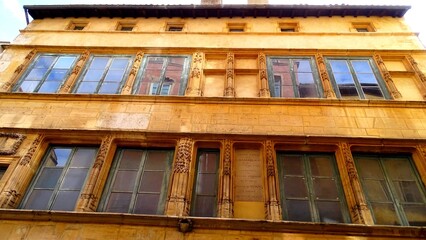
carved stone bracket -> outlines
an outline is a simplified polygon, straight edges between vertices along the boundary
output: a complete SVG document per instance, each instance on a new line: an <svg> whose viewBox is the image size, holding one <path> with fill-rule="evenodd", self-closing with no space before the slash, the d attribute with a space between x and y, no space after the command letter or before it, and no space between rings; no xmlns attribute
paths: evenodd
<svg viewBox="0 0 426 240"><path fill-rule="evenodd" d="M233 212L232 189L232 178L231 174L232 168L232 141L227 139L223 141L223 162L222 171L220 175L221 183L220 191L219 194L218 216L222 218L233 218Z"/></svg>
<svg viewBox="0 0 426 240"><path fill-rule="evenodd" d="M16 84L19 78L23 71L23 70L27 68L30 62L35 55L37 51L34 49L32 49L27 55L24 60L15 70L10 80L4 83L1 88L3 91L7 92L11 90L12 86Z"/></svg>
<svg viewBox="0 0 426 240"><path fill-rule="evenodd" d="M230 53L227 54L226 73L225 82L224 96L227 97L235 97L235 88L234 83L235 79L234 68L235 63L234 62L234 54L230 52Z"/></svg>
<svg viewBox="0 0 426 240"><path fill-rule="evenodd" d="M25 135L16 133L6 133L0 132L0 141L1 143L3 138L4 140L4 146L0 145L0 155L11 155L16 154L17 151L19 147L22 143L23 141L26 137ZM13 144L8 144L8 139L13 139Z"/></svg>
<svg viewBox="0 0 426 240"><path fill-rule="evenodd" d="M142 51L139 51L136 55L135 59L132 66L131 70L127 79L123 87L122 94L131 94L132 88L133 85L137 75L137 73L140 67L144 54Z"/></svg>
<svg viewBox="0 0 426 240"><path fill-rule="evenodd" d="M19 165L25 166L29 165L34 155L34 154L39 147L44 137L45 136L40 134L33 142L26 154L23 156L19 162Z"/></svg>
<svg viewBox="0 0 426 240"><path fill-rule="evenodd" d="M202 88L203 74L204 76L203 69L204 58L204 53L200 52L197 52L193 54L191 71L190 72L190 76L187 91L187 95L192 96L201 96L203 95Z"/></svg>
<svg viewBox="0 0 426 240"><path fill-rule="evenodd" d="M59 91L59 93L69 93L73 85L74 85L79 74L84 65L87 61L89 57L90 53L88 50L85 50L80 56L71 73L67 79L61 87Z"/></svg>
<svg viewBox="0 0 426 240"><path fill-rule="evenodd" d="M325 62L323 56L321 55L323 54L317 53L315 57L316 57L316 61L318 65L319 73L320 71L320 76L322 83L324 92L324 96L327 98L336 98L336 96L333 90L331 83L330 78L328 74Z"/></svg>
<svg viewBox="0 0 426 240"><path fill-rule="evenodd" d="M268 82L266 64L266 59L265 54L259 52L258 59L259 76L260 86L259 97L270 97L270 94Z"/></svg>
<svg viewBox="0 0 426 240"><path fill-rule="evenodd" d="M268 140L265 143L265 151L267 171L267 179L268 199L265 204L266 204L266 218L269 220L278 221L282 219L281 208L278 199L279 191L278 193L277 187L275 169L274 159L273 157L274 145L272 141Z"/></svg>
<svg viewBox="0 0 426 240"><path fill-rule="evenodd" d="M418 64L412 56L408 55L407 54L406 58L408 62L409 62L413 69L417 78L419 79L423 86L423 89L422 94L424 99L426 99L426 75L422 72L418 66Z"/></svg>
<svg viewBox="0 0 426 240"><path fill-rule="evenodd" d="M383 60L380 55L376 53L375 55L374 53L374 58L378 66L386 84L391 94L394 99L397 99L402 97L401 93L399 92L394 83L390 73L389 72L386 67Z"/></svg>

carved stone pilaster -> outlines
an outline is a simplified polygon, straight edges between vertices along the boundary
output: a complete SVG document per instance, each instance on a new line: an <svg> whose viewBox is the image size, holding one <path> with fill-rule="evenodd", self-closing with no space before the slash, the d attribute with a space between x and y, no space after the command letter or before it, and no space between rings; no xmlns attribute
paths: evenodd
<svg viewBox="0 0 426 240"><path fill-rule="evenodd" d="M324 96L327 98L336 98L336 96L333 90L327 70L325 62L323 57L322 54L318 53L315 57L316 57L316 61L318 65L318 69L320 73L320 77L322 82L324 92Z"/></svg>
<svg viewBox="0 0 426 240"><path fill-rule="evenodd" d="M64 83L62 87L60 88L59 93L69 93L76 80L84 65L87 61L90 54L91 53L87 50L85 50L80 56L71 73L67 79Z"/></svg>
<svg viewBox="0 0 426 240"><path fill-rule="evenodd" d="M30 62L35 55L37 50L33 49L25 56L24 60L15 70L10 80L10 81L5 82L2 86L1 89L6 92L11 90L12 86L15 85L24 69L26 69L28 66Z"/></svg>
<svg viewBox="0 0 426 240"><path fill-rule="evenodd" d="M132 87L136 78L138 70L139 70L144 54L142 51L139 51L136 55L131 70L127 79L123 87L122 94L131 94L132 90Z"/></svg>
<svg viewBox="0 0 426 240"><path fill-rule="evenodd" d="M377 64L387 86L391 94L394 99L397 99L402 97L401 93L399 92L394 83L390 73L389 72L386 67L383 60L380 55L376 53L375 55L374 53L374 58Z"/></svg>
<svg viewBox="0 0 426 240"><path fill-rule="evenodd" d="M188 188L189 184L189 172L194 143L191 138L183 138L178 140L178 144L175 163L171 182L172 186L170 196L168 197L167 204L166 214L173 216L185 216L189 215L190 202L189 201L189 192Z"/></svg>
<svg viewBox="0 0 426 240"><path fill-rule="evenodd" d="M416 76L420 81L423 87L422 91L422 95L425 100L426 98L426 75L419 69L418 64L414 59L412 56L408 55L407 54L406 58L408 62L409 62L412 67L412 68L414 71Z"/></svg>
<svg viewBox="0 0 426 240"><path fill-rule="evenodd" d="M259 52L258 59L259 78L260 84L259 97L270 97L269 85L268 82L266 64L266 59L265 54Z"/></svg>
<svg viewBox="0 0 426 240"><path fill-rule="evenodd" d="M114 137L111 135L104 137L103 139L92 168L89 173L89 179L88 179L84 189L81 191L80 198L77 202L76 207L77 211L88 212L95 212L97 207L98 201L100 198L101 192L103 188L104 179L100 176L102 175L106 176L108 169L105 168L105 162L110 151L113 143Z"/></svg>
<svg viewBox="0 0 426 240"><path fill-rule="evenodd" d="M234 70L234 54L230 52L227 56L226 71L225 83L224 96L227 97L235 97L235 90L234 81L235 77Z"/></svg>
<svg viewBox="0 0 426 240"><path fill-rule="evenodd" d="M281 220L282 216L281 211L281 207L279 203L278 198L279 193L277 189L277 184L275 164L273 156L274 147L272 141L269 140L265 142L265 151L267 171L267 180L268 198L266 202L266 218L269 220L277 221Z"/></svg>
<svg viewBox="0 0 426 240"><path fill-rule="evenodd" d="M203 95L202 88L203 74L204 76L203 69L204 58L204 53L200 52L197 52L193 54L192 65L190 73L190 77L187 90L187 94L185 95L194 96L201 96Z"/></svg>
<svg viewBox="0 0 426 240"><path fill-rule="evenodd" d="M224 140L223 145L223 158L222 171L220 175L221 183L220 191L218 195L219 200L218 211L218 216L222 218L233 218L233 212L232 189L232 183L231 168L232 164L231 160L232 156L232 141L228 140Z"/></svg>
<svg viewBox="0 0 426 240"><path fill-rule="evenodd" d="M2 139L2 138L6 140L5 143L6 144L7 139L10 138L15 140L15 142L9 146L0 146L0 155L11 155L16 154L17 151L19 147L22 143L26 136L21 134L15 133L6 133L0 132L0 139Z"/></svg>

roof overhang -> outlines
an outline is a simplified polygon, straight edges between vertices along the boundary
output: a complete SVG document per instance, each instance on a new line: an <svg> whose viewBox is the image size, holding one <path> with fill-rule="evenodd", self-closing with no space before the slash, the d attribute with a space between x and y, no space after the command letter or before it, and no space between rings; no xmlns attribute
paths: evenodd
<svg viewBox="0 0 426 240"><path fill-rule="evenodd" d="M24 9L34 19L52 18L59 17L63 18L98 17L119 17L148 18L152 17L157 18L167 17L196 18L206 18L213 17L215 18L228 17L295 17L350 16L358 16L401 17L412 7L406 5L396 6L352 5L248 5L243 5L25 5Z"/></svg>

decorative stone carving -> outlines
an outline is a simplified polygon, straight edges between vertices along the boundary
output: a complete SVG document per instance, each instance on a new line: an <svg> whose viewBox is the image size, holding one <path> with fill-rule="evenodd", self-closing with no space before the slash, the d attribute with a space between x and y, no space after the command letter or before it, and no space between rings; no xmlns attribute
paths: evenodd
<svg viewBox="0 0 426 240"><path fill-rule="evenodd" d="M223 169L220 176L221 182L220 191L218 195L219 201L217 215L222 218L233 218L233 202L231 198L232 196L232 190L231 169L232 145L232 141L227 139L223 143Z"/></svg>
<svg viewBox="0 0 426 240"><path fill-rule="evenodd" d="M86 50L80 55L80 56L77 62L68 78L64 83L60 90L59 89L59 93L68 93L71 89L75 82L80 72L87 60L90 55L90 51Z"/></svg>
<svg viewBox="0 0 426 240"><path fill-rule="evenodd" d="M232 142L229 140L225 140L224 143L224 152L223 169L223 175L230 175L231 173L231 158L232 146Z"/></svg>
<svg viewBox="0 0 426 240"><path fill-rule="evenodd" d="M376 53L375 55L374 53L374 58L378 66L388 88L391 93L392 97L395 99L401 98L402 96L401 94L396 87L392 79L391 75L387 69L385 65L383 60L380 55Z"/></svg>
<svg viewBox="0 0 426 240"><path fill-rule="evenodd" d="M11 88L18 80L20 75L23 71L29 64L29 63L31 60L35 55L37 51L34 49L32 49L26 56L24 59L23 63L18 66L15 70L10 80L10 81L7 82L3 84L2 89L7 92L8 90L9 92Z"/></svg>
<svg viewBox="0 0 426 240"><path fill-rule="evenodd" d="M203 70L204 54L201 52L197 52L193 54L191 71L190 72L190 80L188 84L187 93L187 95L192 96L201 96L203 95L201 85L202 87L203 74Z"/></svg>
<svg viewBox="0 0 426 240"><path fill-rule="evenodd" d="M407 61L408 60L412 67L415 72L423 83L426 83L426 75L419 69L418 64L412 56L408 55L406 57Z"/></svg>
<svg viewBox="0 0 426 240"><path fill-rule="evenodd" d="M346 166L349 177L351 181L358 181L358 178L351 152L349 145L346 143L341 143L340 145L342 152L344 156Z"/></svg>
<svg viewBox="0 0 426 240"><path fill-rule="evenodd" d="M259 76L260 86L259 97L270 97L270 92L269 90L266 66L266 59L265 54L259 52L258 59Z"/></svg>
<svg viewBox="0 0 426 240"><path fill-rule="evenodd" d="M267 170L267 176L275 176L275 167L273 157L273 145L272 141L267 140L265 146L266 150L266 154Z"/></svg>
<svg viewBox="0 0 426 240"><path fill-rule="evenodd" d="M103 139L99 150L95 161L93 167L94 168L101 168L107 156L109 148L110 148L113 141L113 137L112 135L108 135Z"/></svg>
<svg viewBox="0 0 426 240"><path fill-rule="evenodd" d="M277 185L276 181L277 181L275 173L275 166L273 157L273 153L274 149L273 142L268 139L265 143L265 151L267 170L267 182L268 194L268 198L266 202L266 217L268 220L279 221L282 215L281 212L281 207L279 203L278 198L279 193L276 187Z"/></svg>
<svg viewBox="0 0 426 240"><path fill-rule="evenodd" d="M175 164L174 172L177 173L188 173L189 171L189 167L191 159L192 151L192 147L193 143L192 139L188 138L182 138L181 140L180 138L178 145L177 158Z"/></svg>
<svg viewBox="0 0 426 240"><path fill-rule="evenodd" d="M134 83L136 76L143 58L144 54L142 51L139 51L136 55L135 59L132 66L131 70L127 79L123 87L122 93L125 94L131 94L132 87Z"/></svg>
<svg viewBox="0 0 426 240"><path fill-rule="evenodd" d="M323 84L323 88L325 97L328 98L334 98L336 97L332 88L329 76L327 70L325 62L323 57L322 54L319 53L315 55L320 74L321 80Z"/></svg>
<svg viewBox="0 0 426 240"><path fill-rule="evenodd" d="M7 197L8 201L3 201L1 204L0 208L10 208L12 206L16 206L19 198L21 197L21 194L19 193L15 190L6 190L8 191L4 191L4 195Z"/></svg>
<svg viewBox="0 0 426 240"><path fill-rule="evenodd" d="M227 97L235 97L235 92L234 81L235 77L234 70L234 54L230 52L230 53L227 54L227 58L225 84L224 96Z"/></svg>
<svg viewBox="0 0 426 240"><path fill-rule="evenodd" d="M23 156L19 162L19 165L25 166L29 165L34 155L34 154L39 147L44 137L44 135L40 134L33 142L26 154Z"/></svg>
<svg viewBox="0 0 426 240"><path fill-rule="evenodd" d="M16 153L19 147L22 143L26 136L21 134L15 133L6 133L0 132L0 141L2 138L5 139L5 144L4 146L0 146L0 155L12 155ZM6 145L7 141L9 138L12 139L14 139L14 143L10 145Z"/></svg>

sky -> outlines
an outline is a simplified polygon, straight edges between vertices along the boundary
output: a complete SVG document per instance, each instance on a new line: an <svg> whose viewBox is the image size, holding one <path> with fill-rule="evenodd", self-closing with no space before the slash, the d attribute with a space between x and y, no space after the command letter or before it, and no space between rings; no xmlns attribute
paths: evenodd
<svg viewBox="0 0 426 240"><path fill-rule="evenodd" d="M161 0L80 0L0 0L0 42L3 41L11 42L19 33L19 29L24 29L26 25L25 16L23 8L23 5L43 5L60 4L64 5L69 4L199 4L200 0L175 0L173 1ZM351 0L335 0L269 0L269 4L305 4L320 5L337 4L360 5L411 5L412 8L403 16L413 32L419 33L419 37L425 47L426 45L426 15L424 11L426 8L426 1L422 0ZM223 4L243 4L247 2L246 0L223 0Z"/></svg>

